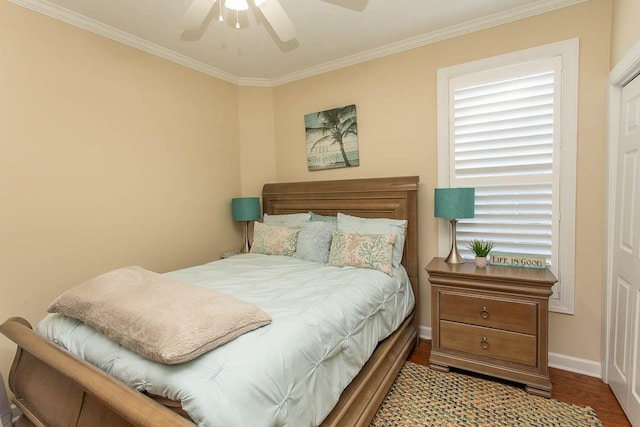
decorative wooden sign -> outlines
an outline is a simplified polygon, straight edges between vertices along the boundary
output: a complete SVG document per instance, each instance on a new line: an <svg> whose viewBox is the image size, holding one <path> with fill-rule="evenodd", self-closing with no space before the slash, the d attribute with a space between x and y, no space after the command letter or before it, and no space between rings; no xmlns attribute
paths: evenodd
<svg viewBox="0 0 640 427"><path fill-rule="evenodd" d="M547 267L546 263L546 259L544 256L520 254L515 254L496 252L490 252L490 265L505 266L527 268L532 268L543 269Z"/></svg>

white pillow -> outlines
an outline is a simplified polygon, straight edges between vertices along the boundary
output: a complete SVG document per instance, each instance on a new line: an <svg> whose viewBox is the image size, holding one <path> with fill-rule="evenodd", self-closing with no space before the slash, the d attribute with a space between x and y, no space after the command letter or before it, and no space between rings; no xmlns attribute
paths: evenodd
<svg viewBox="0 0 640 427"><path fill-rule="evenodd" d="M307 223L311 222L311 214L309 213L288 214L274 215L270 215L266 213L263 216L263 224L276 225L290 227L300 227Z"/></svg>
<svg viewBox="0 0 640 427"><path fill-rule="evenodd" d="M337 216L320 215L313 212L309 212L311 219L312 222L321 222L319 221L328 222L334 224L336 224L337 220Z"/></svg>
<svg viewBox="0 0 640 427"><path fill-rule="evenodd" d="M342 213L337 213L337 227L339 231L350 233L365 234L379 234L383 235L396 234L397 236L393 245L393 258L392 262L394 268L398 268L401 264L404 248L407 220L401 220L382 218L364 218L347 215Z"/></svg>

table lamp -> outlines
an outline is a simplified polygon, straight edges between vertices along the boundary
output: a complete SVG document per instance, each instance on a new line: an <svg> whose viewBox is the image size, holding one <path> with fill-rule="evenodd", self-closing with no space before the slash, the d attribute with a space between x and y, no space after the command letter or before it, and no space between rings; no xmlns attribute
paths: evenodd
<svg viewBox="0 0 640 427"><path fill-rule="evenodd" d="M232 199L232 217L233 221L240 221L244 222L244 245L242 249L243 254L249 252L250 246L248 229L249 225L249 222L257 220L260 218L260 202L259 197L241 197Z"/></svg>
<svg viewBox="0 0 640 427"><path fill-rule="evenodd" d="M475 192L475 188L436 188L434 195L434 216L438 218L443 218L450 219L452 232L452 243L450 252L445 262L452 264L458 264L464 262L459 253L457 246L456 227L458 219L470 218L474 218Z"/></svg>

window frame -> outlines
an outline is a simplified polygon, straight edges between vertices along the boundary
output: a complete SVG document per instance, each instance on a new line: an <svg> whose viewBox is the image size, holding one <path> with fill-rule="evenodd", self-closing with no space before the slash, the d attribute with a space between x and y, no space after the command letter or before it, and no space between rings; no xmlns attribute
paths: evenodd
<svg viewBox="0 0 640 427"><path fill-rule="evenodd" d="M453 109L450 103L450 81L458 76L495 69L546 58L559 58L561 62L560 81L561 92L555 95L560 97L561 122L559 152L554 151L554 179L559 179L559 194L553 194L554 202L558 200L558 206L554 206L554 211L558 208L559 234L553 237L558 246L558 264L550 268L559 281L554 287L554 293L549 301L550 311L567 314L574 314L575 264L575 231L577 136L578 83L579 69L579 38L567 40L439 69L437 75L438 187L449 187L452 168L452 158L453 146L450 135L450 119ZM440 256L446 256L451 246L449 221L438 221L438 249Z"/></svg>

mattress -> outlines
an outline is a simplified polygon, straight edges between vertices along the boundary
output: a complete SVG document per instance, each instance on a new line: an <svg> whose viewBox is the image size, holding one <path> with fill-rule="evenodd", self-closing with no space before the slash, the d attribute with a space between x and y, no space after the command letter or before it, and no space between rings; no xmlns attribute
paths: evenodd
<svg viewBox="0 0 640 427"><path fill-rule="evenodd" d="M244 254L166 274L187 283L217 290L256 305L273 317L271 324L245 334L226 344L189 362L176 365L166 365L148 360L107 339L104 335L76 320L57 314L50 314L37 325L36 332L134 388L180 402L193 421L200 426L310 426L320 424L336 404L342 392L356 375L373 352L378 342L391 334L413 309L415 301L406 272L401 268L394 271L394 278L376 270L348 267L334 267L283 256Z"/></svg>

